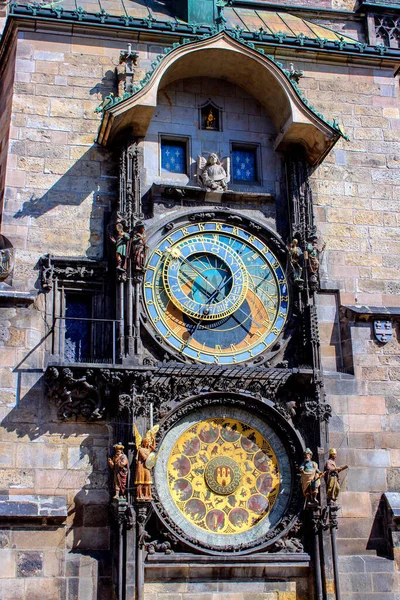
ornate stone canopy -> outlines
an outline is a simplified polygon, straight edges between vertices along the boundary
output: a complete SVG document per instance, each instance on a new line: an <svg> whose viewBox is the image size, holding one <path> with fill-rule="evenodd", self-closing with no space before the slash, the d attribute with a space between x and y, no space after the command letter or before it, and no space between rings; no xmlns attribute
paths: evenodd
<svg viewBox="0 0 400 600"><path fill-rule="evenodd" d="M211 37L180 45L164 56L149 78L147 84L131 96L105 109L97 141L105 146L126 132L131 135L141 137L145 136L157 104L157 94L160 89L177 80L197 76L204 76L224 79L240 85L264 105L276 128L274 147L276 151L284 151L294 144L302 144L305 148L309 163L313 165L320 163L326 154L340 137L340 132L328 123L305 103L282 68L271 58L235 39L223 31Z"/></svg>

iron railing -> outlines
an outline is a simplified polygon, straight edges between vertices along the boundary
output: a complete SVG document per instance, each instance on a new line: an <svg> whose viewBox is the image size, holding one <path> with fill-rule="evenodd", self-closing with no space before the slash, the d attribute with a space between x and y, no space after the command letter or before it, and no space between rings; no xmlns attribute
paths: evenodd
<svg viewBox="0 0 400 600"><path fill-rule="evenodd" d="M96 319L76 317L55 317L54 321L51 353L54 361L64 364L78 363L107 364L113 364L117 362L117 338L118 328L120 324L118 320L104 319Z"/></svg>

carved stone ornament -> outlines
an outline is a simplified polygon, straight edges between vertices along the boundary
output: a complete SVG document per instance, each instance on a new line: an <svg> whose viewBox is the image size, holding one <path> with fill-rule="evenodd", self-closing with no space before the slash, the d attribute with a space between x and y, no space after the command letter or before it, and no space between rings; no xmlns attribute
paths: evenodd
<svg viewBox="0 0 400 600"><path fill-rule="evenodd" d="M230 158L226 157L220 161L216 153L210 153L207 159L200 155L197 158L197 179L200 186L208 192L225 192L230 179Z"/></svg>
<svg viewBox="0 0 400 600"><path fill-rule="evenodd" d="M56 279L64 281L89 281L98 280L102 281L107 271L107 267L106 263L83 258L65 257L57 257L47 254L40 259L41 275L41 283L43 291L48 291L52 289L54 280Z"/></svg>
<svg viewBox="0 0 400 600"><path fill-rule="evenodd" d="M380 343L385 344L391 341L393 334L393 328L391 320L377 320L373 322L374 328L374 333L375 337Z"/></svg>

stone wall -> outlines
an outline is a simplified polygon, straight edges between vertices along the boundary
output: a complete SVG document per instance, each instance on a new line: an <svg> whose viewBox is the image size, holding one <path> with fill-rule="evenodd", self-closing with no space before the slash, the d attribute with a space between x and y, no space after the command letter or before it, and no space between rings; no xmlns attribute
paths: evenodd
<svg viewBox="0 0 400 600"><path fill-rule="evenodd" d="M3 209L7 161L10 166L10 160L8 160L8 145L10 125L12 100L13 89L15 69L16 51L16 47L13 43L10 48L8 53L7 59L3 60L2 68L0 70L0 224L1 222L1 214Z"/></svg>

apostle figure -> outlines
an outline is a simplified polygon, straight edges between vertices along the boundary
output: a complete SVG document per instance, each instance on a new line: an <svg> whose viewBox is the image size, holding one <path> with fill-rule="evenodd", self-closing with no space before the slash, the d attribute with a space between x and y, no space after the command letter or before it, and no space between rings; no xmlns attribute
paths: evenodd
<svg viewBox="0 0 400 600"><path fill-rule="evenodd" d="M329 457L325 464L324 471L324 477L326 485L327 499L327 503L330 504L335 503L339 495L340 491L340 484L339 473L343 470L348 468L347 464L341 467L336 467L336 462L337 452L335 448L331 448L329 451Z"/></svg>
<svg viewBox="0 0 400 600"><path fill-rule="evenodd" d="M115 491L114 499L126 498L126 488L129 469L129 464L127 456L123 453L124 447L121 443L118 443L113 446L114 450L114 454L112 458L108 458L109 467L113 470L114 478L114 493Z"/></svg>
<svg viewBox="0 0 400 600"><path fill-rule="evenodd" d="M316 462L312 461L312 451L307 447L304 453L304 460L300 468L302 490L307 502L314 504L317 502L317 498L320 482L321 473Z"/></svg>
<svg viewBox="0 0 400 600"><path fill-rule="evenodd" d="M135 440L137 450L136 459L136 468L134 484L137 486L136 491L136 498L139 500L152 500L152 493L151 488L152 484L151 469L155 463L155 453L154 453L156 446L155 436L159 428L158 424L147 432L144 438L139 434L135 424L134 428Z"/></svg>

